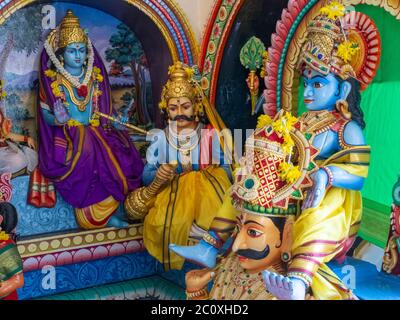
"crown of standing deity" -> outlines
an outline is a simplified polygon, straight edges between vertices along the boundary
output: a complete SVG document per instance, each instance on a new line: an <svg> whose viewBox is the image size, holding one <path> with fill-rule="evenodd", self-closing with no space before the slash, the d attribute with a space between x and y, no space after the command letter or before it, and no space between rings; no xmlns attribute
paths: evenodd
<svg viewBox="0 0 400 320"><path fill-rule="evenodd" d="M88 44L88 38L84 30L80 26L79 19L75 16L71 10L68 10L59 27L58 48L63 48L72 43L83 43Z"/></svg>
<svg viewBox="0 0 400 320"><path fill-rule="evenodd" d="M372 80L378 67L380 58L380 39L378 30L372 20L367 16L359 12L351 11L346 13L346 7L338 1L333 1L319 10L319 14L311 21L307 27L307 34L300 61L302 69L307 66L316 71L326 75L331 72L339 76L345 80L351 77L359 80L363 90Z"/></svg>
<svg viewBox="0 0 400 320"><path fill-rule="evenodd" d="M168 101L172 98L179 98L186 97L190 99L195 105L196 109L201 106L202 96L199 91L199 87L193 77L193 69L187 66L178 60L174 65L169 67L169 79L163 89L159 106L161 110L167 109Z"/></svg>
<svg viewBox="0 0 400 320"><path fill-rule="evenodd" d="M303 48L302 61L311 68L325 75L332 72L344 79L350 77L356 77L353 67L349 62L359 49L358 44L347 40L343 29L341 20L345 15L345 6L338 2L332 2L321 9L318 16L313 19L309 24L307 28L307 38Z"/></svg>

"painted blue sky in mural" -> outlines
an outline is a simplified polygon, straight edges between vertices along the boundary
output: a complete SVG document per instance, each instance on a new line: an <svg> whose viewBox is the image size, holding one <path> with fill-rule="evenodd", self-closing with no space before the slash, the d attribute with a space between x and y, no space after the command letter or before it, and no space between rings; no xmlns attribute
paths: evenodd
<svg viewBox="0 0 400 320"><path fill-rule="evenodd" d="M87 29L92 42L103 58L105 56L104 52L109 46L109 40L111 36L115 31L117 25L121 23L119 20L99 10L84 6L75 4L57 2L59 3L52 3L56 10L56 25L59 25L67 10L71 9L80 20L82 28ZM38 53L28 56L24 53L20 53L13 51L9 56L6 72L21 75L28 73L33 70L38 71L39 61L39 55ZM110 63L103 59L107 69L109 68ZM40 44L39 52L43 51L43 44ZM44 30L44 35L48 34L50 30ZM11 60L14 63L10 63Z"/></svg>

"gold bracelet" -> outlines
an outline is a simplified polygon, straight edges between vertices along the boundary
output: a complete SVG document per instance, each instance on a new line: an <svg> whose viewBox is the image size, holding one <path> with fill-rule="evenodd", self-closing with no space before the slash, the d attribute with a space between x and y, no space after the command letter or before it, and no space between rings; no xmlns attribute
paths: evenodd
<svg viewBox="0 0 400 320"><path fill-rule="evenodd" d="M201 298L208 298L208 292L206 288L205 288L192 292L188 292L186 289L186 295L188 300L196 299Z"/></svg>

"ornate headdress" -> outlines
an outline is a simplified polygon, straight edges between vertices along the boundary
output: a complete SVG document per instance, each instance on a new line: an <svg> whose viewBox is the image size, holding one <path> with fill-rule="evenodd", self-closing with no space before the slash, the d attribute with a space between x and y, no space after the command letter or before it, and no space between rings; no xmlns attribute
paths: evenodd
<svg viewBox="0 0 400 320"><path fill-rule="evenodd" d="M288 113L284 115L281 111L274 120L269 119L265 122L266 114L259 122L259 127L252 136L246 142L246 156L241 161L241 166L235 177L235 182L232 189L232 196L235 207L242 211L257 214L277 216L283 216L295 214L297 210L292 200L299 200L303 199L302 189L311 186L312 182L308 175L318 168L313 161L319 151L310 144L311 135L305 135L300 131L303 124ZM291 163L296 154L296 166Z"/></svg>
<svg viewBox="0 0 400 320"><path fill-rule="evenodd" d="M90 41L85 31L80 27L80 23L78 18L73 14L72 10L68 10L65 16L62 20L60 24L56 29L52 30L48 36L47 41L51 46L54 52L61 48L64 48L68 45L72 43L83 43L89 45Z"/></svg>
<svg viewBox="0 0 400 320"><path fill-rule="evenodd" d="M97 71L93 75L94 55L94 50L91 41L84 31L80 26L79 19L73 14L71 10L67 10L66 15L58 27L50 32L44 44L44 47L48 55L50 60L53 64L58 72L62 74L76 89L86 87L92 77L98 77L99 70L96 68ZM60 60L56 55L58 49L63 48L72 43L85 43L88 49L87 66L85 76L82 82L81 82L67 72ZM57 82L53 82L55 90L53 92L56 96L60 95ZM54 73L51 69L46 75L54 79Z"/></svg>
<svg viewBox="0 0 400 320"><path fill-rule="evenodd" d="M63 48L72 43L83 43L88 44L88 38L84 30L80 26L79 19L75 16L71 10L68 10L65 17L63 18L59 28L58 48Z"/></svg>
<svg viewBox="0 0 400 320"><path fill-rule="evenodd" d="M302 68L305 65L325 75L332 72L345 80L351 77L358 79L361 83L362 90L371 82L378 68L380 57L380 38L377 28L371 19L367 16L361 13L353 11L347 12L345 6L339 2L333 1L321 9L318 16L313 19L309 24L307 28L307 37L302 52L300 61Z"/></svg>
<svg viewBox="0 0 400 320"><path fill-rule="evenodd" d="M169 67L169 79L163 89L161 96L161 101L159 104L159 106L162 111L166 110L168 105L168 101L172 98L177 98L186 97L190 99L194 105L195 109L195 113L200 115L204 114L203 105L202 106L203 96L201 90L198 84L194 78L194 70L178 60L174 65Z"/></svg>

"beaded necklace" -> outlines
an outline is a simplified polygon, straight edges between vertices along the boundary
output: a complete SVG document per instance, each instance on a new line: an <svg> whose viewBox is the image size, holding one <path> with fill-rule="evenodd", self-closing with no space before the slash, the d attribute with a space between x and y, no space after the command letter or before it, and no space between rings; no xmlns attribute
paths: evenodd
<svg viewBox="0 0 400 320"><path fill-rule="evenodd" d="M211 299L222 300L251 300L260 299L267 300L272 299L275 297L267 291L263 281L261 272L252 274L245 271L240 265L238 258L236 254L232 254L221 261L222 266L218 271L218 276L217 276L210 294ZM278 265L268 269L272 271L281 273L281 267Z"/></svg>

